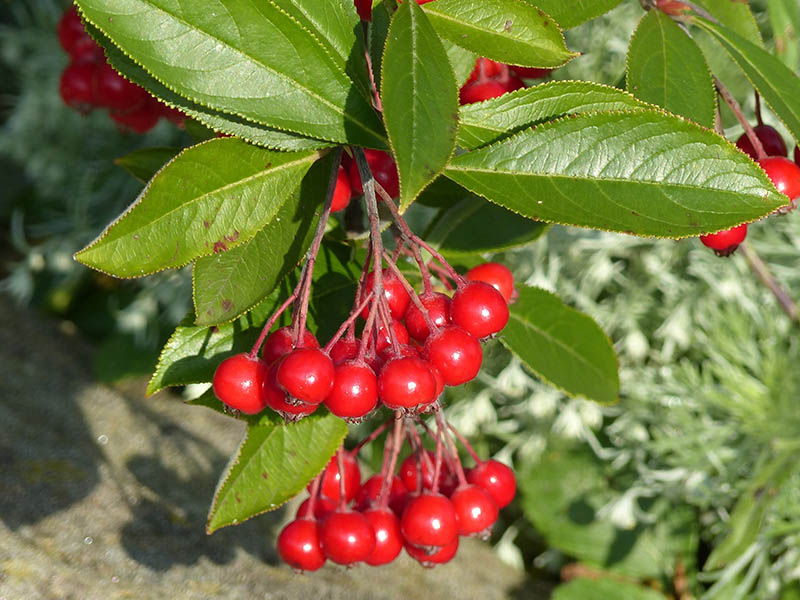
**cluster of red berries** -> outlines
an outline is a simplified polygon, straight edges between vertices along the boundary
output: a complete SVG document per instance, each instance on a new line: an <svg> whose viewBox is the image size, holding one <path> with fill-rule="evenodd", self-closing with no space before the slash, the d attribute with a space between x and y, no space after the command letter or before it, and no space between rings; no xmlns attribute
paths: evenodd
<svg viewBox="0 0 800 600"><path fill-rule="evenodd" d="M107 109L109 115L122 129L142 133L150 131L162 116L179 125L183 124L184 114L158 101L141 88L120 75L107 63L102 48L88 35L74 6L70 6L59 20L57 31L60 44L70 57L71 62L62 73L60 84L60 95L65 104L85 114L97 107Z"/></svg>
<svg viewBox="0 0 800 600"><path fill-rule="evenodd" d="M761 144L766 157L759 158L759 154L747 134L741 134L735 145L759 164L779 191L788 197L789 203L778 211L784 214L794 209L800 196L800 148L795 147L794 152L795 163L787 158L788 152L786 145L780 134L772 127L762 123L759 118L759 124L752 129ZM748 226L746 223L729 229L699 237L702 243L713 250L720 256L730 256L746 238Z"/></svg>
<svg viewBox="0 0 800 600"><path fill-rule="evenodd" d="M400 464L397 475L394 471L403 434L401 422L387 438L387 448L391 457L380 472L363 482L355 455L361 446L350 452L342 450L332 458L326 469L308 487L311 496L301 504L294 520L284 527L277 540L277 549L282 559L297 570L316 571L328 560L346 566L362 562L374 566L388 564L397 558L403 549L423 566L430 567L450 561L456 555L460 537L478 537L486 539L498 517L499 509L509 504L515 495L516 483L512 469L495 460L481 461L467 444L477 466L464 470L456 454L443 452L444 446L439 435L436 453L421 447L413 423L404 423L415 448Z"/></svg>
<svg viewBox="0 0 800 600"><path fill-rule="evenodd" d="M356 163L348 157L345 157L337 172L337 180L333 198L331 212L337 212L343 210L349 205L351 199L363 196L363 188ZM379 150L365 149L364 151L369 168L378 183L388 195L394 198L399 197L399 176L395 160L390 154Z"/></svg>
<svg viewBox="0 0 800 600"><path fill-rule="evenodd" d="M467 81L460 90L459 95L461 104L468 104L482 101L501 96L506 93L525 87L524 79L540 79L548 76L552 70L507 65L484 58L479 58Z"/></svg>

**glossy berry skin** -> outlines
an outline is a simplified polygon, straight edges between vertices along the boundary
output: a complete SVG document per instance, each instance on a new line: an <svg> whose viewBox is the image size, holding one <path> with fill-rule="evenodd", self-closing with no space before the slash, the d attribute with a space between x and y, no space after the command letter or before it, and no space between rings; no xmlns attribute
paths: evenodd
<svg viewBox="0 0 800 600"><path fill-rule="evenodd" d="M335 511L327 515L320 525L319 530L320 541L323 552L327 558L339 564L347 565L363 561L369 558L375 548L375 533L371 524L364 516L357 512L346 510L344 511Z"/></svg>
<svg viewBox="0 0 800 600"><path fill-rule="evenodd" d="M377 566L390 563L399 555L403 547L403 540L400 528L400 522L397 516L389 509L376 509L367 510L363 514L364 518L368 521L374 530L375 544L373 551L365 560L370 566Z"/></svg>
<svg viewBox="0 0 800 600"><path fill-rule="evenodd" d="M106 62L98 66L97 79L97 102L100 106L121 112L131 111L146 104L150 98L149 94L142 88L126 79L116 71ZM160 107L153 106L153 112L160 116Z"/></svg>
<svg viewBox="0 0 800 600"><path fill-rule="evenodd" d="M541 79L549 76L552 70L548 69L516 66L512 65L510 67L513 72L520 77L528 79Z"/></svg>
<svg viewBox="0 0 800 600"><path fill-rule="evenodd" d="M391 335L384 326L380 326L377 330L375 348L376 352L383 358L386 358L393 348ZM410 340L409 334L405 326L399 321L392 321L390 327L396 341L400 346L404 346L408 344Z"/></svg>
<svg viewBox="0 0 800 600"><path fill-rule="evenodd" d="M492 526L496 522L498 515L498 508L490 494L478 485L469 484L458 488L449 496L457 516L459 535L464 536L478 535L482 537L488 535Z"/></svg>
<svg viewBox="0 0 800 600"><path fill-rule="evenodd" d="M419 358L406 356L389 359L383 366L378 377L378 398L388 407L394 409L410 409L433 402L436 398L436 381L434 376L431 372L427 362Z"/></svg>
<svg viewBox="0 0 800 600"><path fill-rule="evenodd" d="M303 571L314 571L322 567L326 560L321 547L316 521L304 518L300 518L289 523L280 533L277 542L277 550L282 560L294 568Z"/></svg>
<svg viewBox="0 0 800 600"><path fill-rule="evenodd" d="M800 197L800 167L796 164L788 159L781 156L771 156L758 161L758 163L768 176L779 191L793 200Z"/></svg>
<svg viewBox="0 0 800 600"><path fill-rule="evenodd" d="M314 505L314 513L313 518L320 520L322 519L330 513L336 510L337 506L337 502L322 495L318 496ZM311 499L307 498L298 508L296 515L296 518L310 518L309 510Z"/></svg>
<svg viewBox="0 0 800 600"><path fill-rule="evenodd" d="M278 329L273 332L266 338L262 351L262 358L270 365L293 350L292 339L292 329L289 325ZM319 343L314 335L306 329L304 331L299 348L319 348Z"/></svg>
<svg viewBox="0 0 800 600"><path fill-rule="evenodd" d="M212 385L215 395L226 405L231 408L247 414L256 414L266 407L266 399L262 392L262 386L267 377L267 367L264 362L257 358L252 358L243 352L223 360L215 371Z"/></svg>
<svg viewBox="0 0 800 600"><path fill-rule="evenodd" d="M427 309L429 317L434 324L439 327L443 327L450 322L450 299L447 295L436 292L431 292L420 295L419 299L422 305ZM404 318L408 332L416 341L423 343L428 336L430 331L422 312L413 302L410 302L406 310Z"/></svg>
<svg viewBox="0 0 800 600"><path fill-rule="evenodd" d="M754 132L761 143L767 156L787 156L788 152L785 142L778 132L772 127L765 124L754 126ZM756 161L759 156L746 133L740 136L736 142L736 146Z"/></svg>
<svg viewBox="0 0 800 600"><path fill-rule="evenodd" d="M331 212L337 212L346 208L349 204L352 194L349 176L343 167L340 166L337 173L337 180L332 199Z"/></svg>
<svg viewBox="0 0 800 600"><path fill-rule="evenodd" d="M63 102L68 106L77 110L82 113L87 113L97 105L96 87L97 65L92 63L73 63L64 70L60 78L59 91Z"/></svg>
<svg viewBox="0 0 800 600"><path fill-rule="evenodd" d="M367 162L374 178L393 199L399 196L399 177L395 161L388 153L379 150L365 149L364 151ZM352 189L354 195L358 196L363 195L363 188L357 165L355 161L351 161L348 165L348 172Z"/></svg>
<svg viewBox="0 0 800 600"><path fill-rule="evenodd" d="M460 104L470 104L484 101L504 95L508 90L504 84L494 80L488 80L482 82L478 81L474 83L468 84L461 88L459 94Z"/></svg>
<svg viewBox="0 0 800 600"><path fill-rule="evenodd" d="M471 281L482 281L491 285L501 293L506 302L509 302L514 292L514 280L513 275L509 269L504 265L494 262L489 262L478 265L469 270L466 274L466 278Z"/></svg>
<svg viewBox="0 0 800 600"><path fill-rule="evenodd" d="M337 455L334 455L329 462L323 474L319 492L321 495L335 501L340 498L340 481ZM361 475L357 460L348 453L344 453L344 469L345 473L344 484L345 498L348 502L353 499L358 492L360 488ZM311 492L311 484L306 488Z"/></svg>
<svg viewBox="0 0 800 600"><path fill-rule="evenodd" d="M700 236L700 241L706 246L712 249L720 256L729 256L744 240L747 233L747 223L742 225L726 230L706 235Z"/></svg>
<svg viewBox="0 0 800 600"><path fill-rule="evenodd" d="M359 348L359 341L353 337L341 337L330 349L329 355L335 366L349 360L353 359L357 356Z"/></svg>
<svg viewBox="0 0 800 600"><path fill-rule="evenodd" d="M101 62L105 60L103 51L85 31L76 7L72 5L64 12L57 26L57 35L62 48L69 54L74 62Z"/></svg>
<svg viewBox="0 0 800 600"><path fill-rule="evenodd" d="M379 474L371 477L361 486L355 497L355 506L362 512L369 509L378 498L383 484L384 478ZM396 476L392 476L389 492L389 496L388 503L391 509L398 513L398 508L404 506L404 499L408 492L401 479Z"/></svg>
<svg viewBox="0 0 800 600"><path fill-rule="evenodd" d="M409 455L401 464L398 471L398 474L408 491L412 493L425 490L431 490L433 487L434 462L435 458L432 452L425 450L423 459L419 461L416 454ZM457 484L455 477L450 471L444 463L440 470L438 485L440 492L447 495L453 491ZM419 487L419 473L420 469L422 474L422 488Z"/></svg>
<svg viewBox="0 0 800 600"><path fill-rule="evenodd" d="M120 125L120 129L125 132L130 131L138 134L142 134L151 130L158 122L160 116L151 102L147 103L130 111L121 112L111 111L109 113L110 118Z"/></svg>
<svg viewBox="0 0 800 600"><path fill-rule="evenodd" d="M450 500L445 496L428 492L424 492L419 495L411 498L406 506L401 519L401 530L404 540L409 544L420 547L427 548L448 546L458 535L458 524L455 510Z"/></svg>
<svg viewBox="0 0 800 600"><path fill-rule="evenodd" d="M294 350L285 356L278 364L276 372L276 380L279 386L285 390L289 396L301 402L316 405L324 401L331 391L335 372L333 363L327 354L320 349L312 348L300 348Z"/></svg>
<svg viewBox="0 0 800 600"><path fill-rule="evenodd" d="M421 564L424 568L432 568L439 564L445 564L454 558L457 552L459 544L459 538L457 537L447 545L437 549L431 553L427 553L425 549L408 544L404 544L407 553Z"/></svg>
<svg viewBox="0 0 800 600"><path fill-rule="evenodd" d="M335 367L333 383L331 391L324 402L330 412L339 417L355 419L363 417L373 410L377 404L377 378L371 368L363 362L355 361L347 361Z"/></svg>
<svg viewBox="0 0 800 600"><path fill-rule="evenodd" d="M269 367L268 374L263 384L263 395L268 406L288 421L296 421L312 413L317 409L319 405L300 403L289 404L286 392L277 383L276 379L277 363Z"/></svg>
<svg viewBox="0 0 800 600"><path fill-rule="evenodd" d="M451 325L436 332L427 338L423 351L423 357L436 366L446 385L457 386L473 379L480 370L483 356L481 345L478 339L459 327Z"/></svg>
<svg viewBox="0 0 800 600"><path fill-rule="evenodd" d="M509 318L509 311L507 303L500 292L490 285L481 281L472 281L457 290L451 301L451 321L479 339L485 338L502 330Z"/></svg>
<svg viewBox="0 0 800 600"><path fill-rule="evenodd" d="M408 306L411 298L402 283L391 270L385 269L382 272L381 281L384 292L384 296L388 305L392 318L396 320L402 319ZM369 292L373 289L375 277L374 272L370 272L365 279L364 289L369 291L362 294L360 301L363 302ZM365 320L368 316L370 307L366 306L362 311L361 315Z"/></svg>
<svg viewBox="0 0 800 600"><path fill-rule="evenodd" d="M504 464L498 461L491 459L478 464L473 468L465 471L466 478L469 483L479 486L488 492L499 509L505 507L513 500L516 490L516 481L512 470Z"/></svg>

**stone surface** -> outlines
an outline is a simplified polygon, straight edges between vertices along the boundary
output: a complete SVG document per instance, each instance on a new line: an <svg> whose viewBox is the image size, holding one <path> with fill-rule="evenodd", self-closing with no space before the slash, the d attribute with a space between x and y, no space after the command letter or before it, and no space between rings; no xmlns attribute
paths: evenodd
<svg viewBox="0 0 800 600"><path fill-rule="evenodd" d="M243 433L241 424L201 407L188 407L167 393L144 399L142 381L112 388L93 383L87 368L92 349L54 323L33 313L16 308L0 294L0 564L0 600L215 599L392 599L396 598L461 599L544 598L546 594L526 583L522 574L499 562L487 545L471 540L464 542L455 561L433 570L425 570L405 556L388 568L361 567L349 570L329 565L317 573L300 576L278 562L273 542L287 514L279 510L206 537L204 530L206 514L218 477Z"/></svg>

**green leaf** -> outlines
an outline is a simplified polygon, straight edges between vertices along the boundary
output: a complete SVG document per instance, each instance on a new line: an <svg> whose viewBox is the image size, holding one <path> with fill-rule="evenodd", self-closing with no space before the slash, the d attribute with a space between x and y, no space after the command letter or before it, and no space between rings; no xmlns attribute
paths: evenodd
<svg viewBox="0 0 800 600"><path fill-rule="evenodd" d="M619 397L618 361L610 340L592 318L566 305L556 296L544 290L525 286L518 286L519 299L511 308L510 318L500 337L503 344L516 355L538 376L572 396L581 396L603 403L614 403Z"/></svg>
<svg viewBox="0 0 800 600"><path fill-rule="evenodd" d="M791 71L796 71L799 63L800 55L800 5L794 0L768 0L768 12L772 29L774 33L775 49L776 53Z"/></svg>
<svg viewBox="0 0 800 600"><path fill-rule="evenodd" d="M136 150L123 157L116 159L113 163L124 168L133 176L143 182L146 182L154 176L162 167L176 156L180 152L180 148L168 147L154 147Z"/></svg>
<svg viewBox="0 0 800 600"><path fill-rule="evenodd" d="M270 222L320 154L314 152L280 153L249 145L235 138L211 140L184 150L152 179L132 206L91 244L76 254L76 259L88 266L118 277L135 277L150 274L164 269L180 267L197 258L238 246L249 240L265 225Z"/></svg>
<svg viewBox="0 0 800 600"><path fill-rule="evenodd" d="M245 244L227 251L198 259L194 266L193 275L194 302L198 325L212 325L233 320L265 299L287 274L294 270L311 243L319 216L319 209L325 196L332 160L326 157L315 164L306 175L300 187L281 207L274 219Z"/></svg>
<svg viewBox="0 0 800 600"><path fill-rule="evenodd" d="M579 81L554 81L515 91L483 102L464 105L460 110L460 125L458 142L463 148L472 149L488 144L540 122L551 120L569 114L602 111L642 110L653 108L628 93L615 88L591 82Z"/></svg>
<svg viewBox="0 0 800 600"><path fill-rule="evenodd" d="M526 0L544 11L556 20L561 27L568 29L575 27L585 22L605 14L620 4L621 0L571 0L567 2L563 0Z"/></svg>
<svg viewBox="0 0 800 600"><path fill-rule="evenodd" d="M509 64L541 68L552 68L561 66L578 55L567 50L562 33L557 23L548 15L534 6L518 0L494 0L490 2L465 2L461 0L438 0L424 4L423 8L433 26L441 36L478 55Z"/></svg>
<svg viewBox="0 0 800 600"><path fill-rule="evenodd" d="M540 237L549 228L546 224L522 217L508 210L465 192L462 200L441 210L431 223L423 237L447 257L459 257L477 254L499 252L524 245Z"/></svg>
<svg viewBox="0 0 800 600"><path fill-rule="evenodd" d="M433 28L416 2L410 1L401 5L391 22L384 54L381 90L384 118L389 139L397 165L400 183L400 210L407 208L425 186L439 175L455 150L458 108L458 90L447 54Z"/></svg>
<svg viewBox="0 0 800 600"><path fill-rule="evenodd" d="M695 0L696 4L706 10L724 26L731 29L744 38L761 47L763 43L757 22L750 8L749 2L742 2L727 0Z"/></svg>
<svg viewBox="0 0 800 600"><path fill-rule="evenodd" d="M86 18L155 78L180 95L208 107L269 126L327 140L384 148L385 142L378 117L365 98L356 92L345 71L346 66L298 21L270 1L254 3L247 0L221 0L213 6L202 3L176 3L172 0L78 0L78 5Z"/></svg>
<svg viewBox="0 0 800 600"><path fill-rule="evenodd" d="M779 119L786 125L795 140L800 140L800 79L779 59L765 50L743 38L729 29L706 20L698 18L694 21L713 36L725 49Z"/></svg>
<svg viewBox="0 0 800 600"><path fill-rule="evenodd" d="M225 526L238 524L249 518L279 507L303 489L326 465L330 458L341 444L347 432L347 426L343 420L331 414L319 415L315 413L295 423L282 423L276 415L264 416L258 424L250 425L237 453L220 480L208 518L207 533L211 533Z"/></svg>
<svg viewBox="0 0 800 600"><path fill-rule="evenodd" d="M473 53L453 43L446 39L439 39L446 51L452 68L454 72L457 85L460 87L466 82L476 65L477 56Z"/></svg>
<svg viewBox="0 0 800 600"><path fill-rule="evenodd" d="M709 128L713 128L716 108L716 94L712 78L702 52L695 42L668 16L659 10L651 10L641 20L630 42L627 57L627 90L639 99L662 107L675 114L681 115Z"/></svg>
<svg viewBox="0 0 800 600"><path fill-rule="evenodd" d="M559 586L553 591L552 600L667 600L664 595L652 589L638 585L614 579L602 578L579 578Z"/></svg>
<svg viewBox="0 0 800 600"><path fill-rule="evenodd" d="M537 220L648 236L677 238L705 234L764 217L786 202L759 167L726 140L713 132L669 114L653 111L620 113L587 113L533 127L491 146L456 157L445 170L446 175L468 189L515 212Z"/></svg>

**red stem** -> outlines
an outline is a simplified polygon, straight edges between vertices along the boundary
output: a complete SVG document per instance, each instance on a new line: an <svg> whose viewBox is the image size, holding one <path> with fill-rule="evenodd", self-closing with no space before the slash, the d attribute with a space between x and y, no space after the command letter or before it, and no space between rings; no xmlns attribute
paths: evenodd
<svg viewBox="0 0 800 600"><path fill-rule="evenodd" d="M422 303L416 292L396 265L390 261L387 256L387 263L389 267L395 274L409 295L411 300L421 312L431 334L439 329L432 320L427 309Z"/></svg>
<svg viewBox="0 0 800 600"><path fill-rule="evenodd" d="M369 303L372 299L372 294L369 294L362 302L362 303L354 307L347 319L345 320L337 331L323 349L326 354L329 354L332 348L342 336L347 329L351 327L362 311Z"/></svg>
<svg viewBox="0 0 800 600"><path fill-rule="evenodd" d="M463 486L467 485L466 479L457 449L448 434L448 426L441 411L436 412L437 427L443 433L445 440L449 447L454 459L459 486Z"/></svg>
<svg viewBox="0 0 800 600"><path fill-rule="evenodd" d="M748 138L756 152L758 161L767 157L762 144L751 125L745 116L739 104L727 88L721 82L715 75L714 82L717 90L720 96L732 111L743 127Z"/></svg>
<svg viewBox="0 0 800 600"><path fill-rule="evenodd" d="M339 476L339 491L340 495L338 509L340 511L346 510L347 500L345 494L345 476L344 459L345 451L343 447L340 447L337 451L337 465Z"/></svg>
<svg viewBox="0 0 800 600"><path fill-rule="evenodd" d="M254 344L249 354L251 359L256 357L267 335L272 327L285 310L290 306L292 302L296 299L300 282L293 292L269 319L264 326L258 338Z"/></svg>
<svg viewBox="0 0 800 600"><path fill-rule="evenodd" d="M477 454L469 442L461 433L457 431L453 425L449 425L449 428L465 448L472 457L475 460L476 464L481 464L484 462Z"/></svg>
<svg viewBox="0 0 800 600"><path fill-rule="evenodd" d="M383 473L384 476L378 498L378 505L380 509L387 509L393 479L397 461L402 444L403 435L402 430L403 420L400 411L396 411L394 417L394 425L393 430L389 437L391 438L391 453L387 472Z"/></svg>

